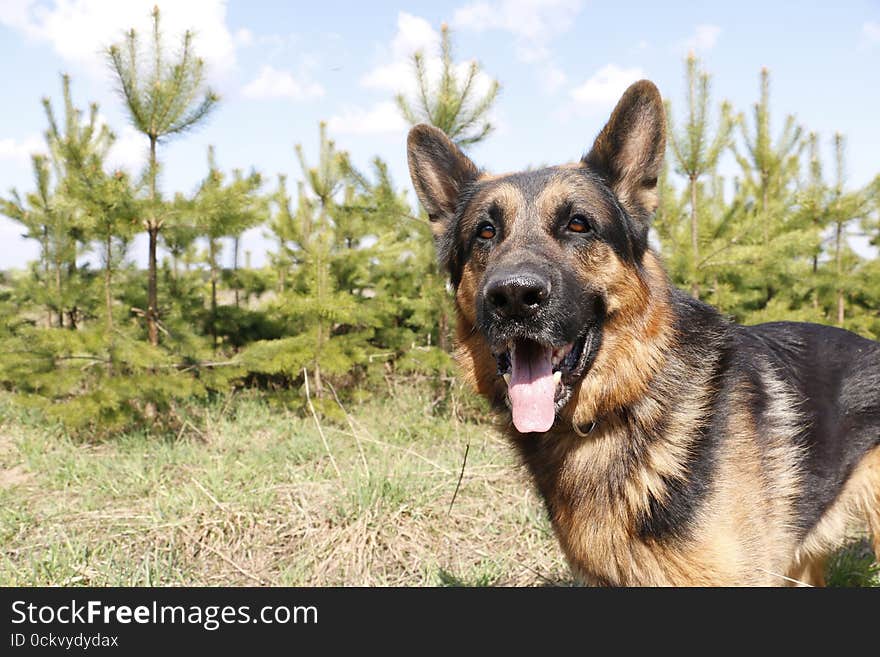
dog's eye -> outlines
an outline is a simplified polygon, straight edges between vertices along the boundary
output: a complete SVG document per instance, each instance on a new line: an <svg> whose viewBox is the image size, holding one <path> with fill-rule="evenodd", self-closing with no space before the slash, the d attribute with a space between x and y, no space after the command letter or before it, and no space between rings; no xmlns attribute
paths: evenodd
<svg viewBox="0 0 880 657"><path fill-rule="evenodd" d="M591 229L588 219L582 215L573 215L570 219L567 225L567 229L576 233L588 233Z"/></svg>
<svg viewBox="0 0 880 657"><path fill-rule="evenodd" d="M496 229L491 223L485 222L478 227L477 233L479 238L486 240L490 240L494 238L496 234Z"/></svg>

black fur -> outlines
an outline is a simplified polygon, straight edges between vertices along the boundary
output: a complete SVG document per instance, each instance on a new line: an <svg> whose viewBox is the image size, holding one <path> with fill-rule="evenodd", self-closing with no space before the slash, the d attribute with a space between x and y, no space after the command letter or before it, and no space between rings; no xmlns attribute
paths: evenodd
<svg viewBox="0 0 880 657"><path fill-rule="evenodd" d="M716 471L716 458L720 442L727 429L729 410L733 404L732 396L738 385L736 372L731 369L735 357L730 325L712 308L687 296L679 290L673 290L672 300L676 312L675 335L676 347L680 356L686 360L685 369L712 368L711 387L706 420L695 429L687 460L684 465L684 476L680 478L663 477L667 495L660 500L651 495L648 512L638 519L637 534L645 540L683 539L688 537L696 515L712 489ZM665 407L671 408L688 394L689 381L668 382L662 372L649 393L661 399ZM667 428L662 425L648 429L660 439L664 437Z"/></svg>
<svg viewBox="0 0 880 657"><path fill-rule="evenodd" d="M798 439L806 457L802 461L804 484L798 500L799 529L806 534L835 500L855 464L873 447L880 445L880 344L838 328L806 323L777 322L750 327L737 327L742 358L761 357L769 360L777 373L795 390L800 399L797 411L802 416L804 427Z"/></svg>
<svg viewBox="0 0 880 657"><path fill-rule="evenodd" d="M727 439L754 441L767 484L790 485L788 490L766 489L793 501L796 528L800 538L806 536L835 502L860 459L880 444L880 344L840 329L807 323L779 322L747 327L734 324L710 307L667 284L657 284L654 273L650 294L662 294L672 313L672 342L664 353L667 362L628 407L606 408L596 420L624 429L622 444L600 477L587 476L588 467L559 479L573 432L559 423L540 436L509 431L539 489L556 528L554 492L567 497L557 502L569 508L620 501L635 472L663 442L688 449L679 476L663 478L663 492L652 497L632 528L636 539L650 543L686 541L700 513L712 513L706 504L718 483L720 454L751 456L753 450L725 450ZM481 288L476 289L476 326L469 327L484 334L491 348L510 339L528 339L556 346L590 332L592 354L577 375L582 378L599 350L609 316L603 290L595 289L578 264L591 262L588 249L597 240L609 246L630 274L647 286L647 234L664 148L665 118L659 93L651 83L642 81L630 86L580 167L551 167L482 180L474 166L446 139L424 125L413 129L409 141L410 171L432 221L442 222L443 230L434 230L439 258L457 288L469 262L484 282L525 273L551 282L549 295L539 311L520 317L496 316L485 306ZM566 178L571 185L554 218L538 217L532 202L550 185ZM502 184L516 186L525 202L511 218L491 202L493 188ZM707 412L683 433L669 424L680 404L701 404ZM798 476L795 483L776 478L780 451L790 456ZM590 231L564 229L574 212L587 218ZM494 238L475 239L482 220L497 227ZM497 385L489 396L503 409L504 394ZM515 238L508 239L508 222L516 221ZM437 172L450 179L438 186ZM639 414L640 403L655 412ZM433 167L428 176L421 174L421 166Z"/></svg>
<svg viewBox="0 0 880 657"><path fill-rule="evenodd" d="M880 444L880 345L838 328L802 323L782 322L746 327L724 321L715 310L673 289L672 296L676 317L677 349L703 368L710 361L716 361L712 410L705 424L697 428L693 452L685 465L686 477L666 480L667 494L663 499L651 498L648 512L638 520L638 534L646 540L686 538L695 516L712 487L718 439L725 431L733 391L746 395L759 437L772 418L767 417L770 399L759 370L767 365L797 393L804 428L798 438L805 455L802 465L804 487L797 500L799 532L805 536L834 501L854 466L868 450ZM595 221L592 238L605 241L620 259L639 268L647 245L638 220L631 218L615 200L615 196L591 170L562 170L552 167L485 181L472 180L464 189L446 233L438 239L438 249L456 287L465 263L474 258L489 259L459 221L472 201L501 183L515 185L526 199L535 197L554 177L572 175L590 181L613 205L615 221ZM525 261L518 255L514 264L522 268L533 258L536 268L554 279L555 302L534 319L535 328L508 326L502 332L488 317L478 299L478 325L494 344L522 334L547 342L561 343L572 339L584 325L603 322L603 312L593 310L594 297L577 288L575 280L536 253L530 253ZM499 244L504 240L505 218L495 214ZM707 353L698 346L707 344L707 338L715 353Z"/></svg>
<svg viewBox="0 0 880 657"><path fill-rule="evenodd" d="M492 190L503 184L514 185L526 199L533 198L554 179L570 176L589 184L595 193L602 198L614 220L610 221L594 221L592 225L594 237L607 243L621 260L630 264L640 263L648 244L646 225L630 216L607 187L601 177L586 167L572 170L555 167L549 167L537 170L517 173L484 181L472 180L463 187L454 216L443 233L435 241L438 258L449 274L453 286L457 287L461 281L462 269L472 256L475 239L474 226L463 226L461 221L474 201L480 197L491 197ZM507 218L500 214L492 218L500 229L498 241L503 239L506 220L514 219L537 224L538 218L531 216L515 218Z"/></svg>

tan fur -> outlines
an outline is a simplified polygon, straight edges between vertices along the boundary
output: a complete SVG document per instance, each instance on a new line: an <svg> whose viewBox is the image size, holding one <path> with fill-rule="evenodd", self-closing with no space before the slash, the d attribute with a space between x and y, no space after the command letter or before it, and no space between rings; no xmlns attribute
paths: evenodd
<svg viewBox="0 0 880 657"><path fill-rule="evenodd" d="M794 440L801 428L797 397L766 364L760 371L761 384L770 399L767 416L774 418L766 435L758 436L748 411L747 389L742 385L730 403L732 409L743 409L731 414L725 439L721 446L715 491L705 503L712 515L701 523L702 542L715 548L714 555L719 571L719 583L730 585L784 585L788 583L783 577L790 571L797 546L796 529L789 520L795 517L796 495L802 485L798 465L799 459Z"/></svg>
<svg viewBox="0 0 880 657"><path fill-rule="evenodd" d="M627 448L629 436L612 411L628 405L641 424L649 428L660 422L660 403L644 394L659 369L679 366L669 359L671 340L671 312L663 293L665 276L654 254L645 255L644 279L638 279L610 254L600 255L606 294L618 302L605 327L605 338L593 366L563 414L576 424L585 424L600 416L604 419L586 439L571 431L553 431L556 443L553 455L532 473L554 512L551 523L574 572L586 583L634 585L791 585L800 582L820 586L827 550L839 544L854 513L880 509L880 449L861 462L837 502L800 546L789 520L795 517L794 501L801 484L793 438L800 428L799 399L766 364L759 375L770 400L771 435L758 436L749 416L747 399L731 399L731 407L744 409L731 414L728 430L719 452L715 486L694 524L692 539L682 543L658 543L638 538L633 527L640 513L645 511L651 496L661 499L666 494L664 480L683 473L693 429L705 420L712 381L693 379L694 387L707 393L677 406L673 417L667 417L663 438L654 442L615 492L607 478ZM467 266L457 296L459 313L457 357L467 378L480 393L492 397L502 393L493 360L480 331L474 330L474 300L480 279ZM880 527L880 518L874 510L874 525Z"/></svg>
<svg viewBox="0 0 880 657"><path fill-rule="evenodd" d="M464 378L478 393L500 403L508 392L482 332L475 327L478 296L489 257L517 263L536 257L579 274L579 288L604 304L601 346L553 428L544 434L521 434L506 426L547 505L552 525L573 570L585 583L627 585L821 585L826 555L842 541L853 519L867 517L880 560L880 447L866 454L853 470L836 500L805 538L794 524L806 482L801 469L802 398L768 362L757 361L757 369L724 386L723 415L713 416L720 392L712 377L721 362L721 349L695 344L679 345L669 281L657 256L648 249L639 265L629 264L606 241L593 240L577 251L561 248L553 236L560 228L559 211L586 212L597 222L617 221L620 203L632 217L646 220L657 204L656 185L665 146L665 119L660 94L650 82L640 81L628 89L583 162L557 167L534 198L525 198L521 189L501 176L482 174L437 130L423 126L414 129L408 142L410 169L421 201L447 230L461 185L470 179L489 184L475 192L457 226L462 235L474 231L492 207L502 214L503 237L490 253L482 251L461 266L456 293L456 357ZM686 486L706 475L695 509L684 508L688 527L649 525L665 519L651 512L669 502L688 500ZM762 397L760 429L754 420L755 397ZM690 464L697 453L712 457L694 469ZM571 175L572 168L589 167L591 176ZM600 178L615 193L616 201L595 182Z"/></svg>
<svg viewBox="0 0 880 657"><path fill-rule="evenodd" d="M872 536L873 546L876 558L880 562L880 446L870 451L865 455L851 474L843 489L832 506L825 512L817 525L807 536L797 550L797 564L801 566L824 563L830 553L841 544L853 527L866 521Z"/></svg>
<svg viewBox="0 0 880 657"><path fill-rule="evenodd" d="M604 329L603 343L590 370L573 396L576 400L563 409L563 417L571 419L576 425L587 425L597 417L638 399L655 373L664 365L671 332L671 314L665 291L665 274L655 256L650 253L646 254L644 266L646 281L629 272L606 246L603 255L587 270L596 274L589 277L593 284L606 293L609 317Z"/></svg>
<svg viewBox="0 0 880 657"><path fill-rule="evenodd" d="M694 380L694 387L707 393L678 406L673 417L666 418L665 434L653 443L620 487L622 494L614 494L608 480L631 438L618 421L606 419L585 439L571 433L559 438L556 458L546 463L547 476L538 483L554 510L553 524L561 544L575 571L588 583L612 582L625 585L769 585L786 583L775 574L787 572L789 564L774 555L794 554L795 546L792 528L786 527L786 518L792 516L793 491L798 479L794 456L787 447L798 428L796 416L789 411L794 401L770 371L761 374L768 389L776 388L779 419L772 439L777 447L760 454L754 430L746 416L731 418L730 439L720 447L718 484L696 521L692 539L684 544L662 543L639 539L633 527L640 513L646 510L650 495L662 500L666 493L664 479L683 475L693 429L705 420L712 382ZM647 396L634 404L633 412L645 427L657 424L657 404ZM595 382L596 390L611 389L614 382ZM654 361L666 367L677 367L675 363L658 357ZM640 385L625 387L628 393L637 391L645 380L638 376ZM618 341L613 350L622 348Z"/></svg>
<svg viewBox="0 0 880 657"><path fill-rule="evenodd" d="M659 174L665 148L665 121L662 99L656 87L648 81L640 81L635 83L625 92L586 158L587 162L609 176L612 187L622 204L632 215L651 214L659 204L655 180Z"/></svg>

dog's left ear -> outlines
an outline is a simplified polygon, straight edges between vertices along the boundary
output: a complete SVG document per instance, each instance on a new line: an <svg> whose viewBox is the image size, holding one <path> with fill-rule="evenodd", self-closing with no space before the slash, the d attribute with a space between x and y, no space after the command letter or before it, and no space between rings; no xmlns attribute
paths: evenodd
<svg viewBox="0 0 880 657"><path fill-rule="evenodd" d="M438 128L425 124L420 124L410 130L407 141L408 164L412 181L418 196L429 217L435 238L442 238L454 217L459 197L464 187L479 176L479 171L470 159Z"/></svg>
<svg viewBox="0 0 880 657"><path fill-rule="evenodd" d="M657 180L661 170L665 148L665 112L661 96L656 86L648 80L642 80L633 84L626 90L614 110L608 122L596 139L592 148L582 161L603 178L617 195L627 212L635 218L646 221L658 205Z"/></svg>

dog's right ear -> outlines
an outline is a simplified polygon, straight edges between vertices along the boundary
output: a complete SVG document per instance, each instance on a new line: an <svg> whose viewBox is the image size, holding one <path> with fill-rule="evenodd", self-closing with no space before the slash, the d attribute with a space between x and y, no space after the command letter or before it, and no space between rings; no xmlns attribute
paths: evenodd
<svg viewBox="0 0 880 657"><path fill-rule="evenodd" d="M425 124L418 124L410 130L407 141L408 165L412 181L419 199L428 214L434 236L439 239L444 235L454 217L459 197L464 186L478 177L479 171L470 159L438 128Z"/></svg>
<svg viewBox="0 0 880 657"><path fill-rule="evenodd" d="M604 178L615 192L623 205L632 216L642 222L642 226L647 233L647 221L658 205L657 185L665 151L666 117L662 99L659 91L653 83L647 80L641 80L631 85L624 93L614 110L608 122L597 137L591 151L581 160Z"/></svg>

